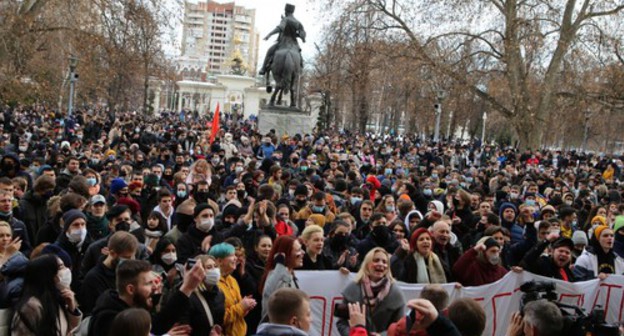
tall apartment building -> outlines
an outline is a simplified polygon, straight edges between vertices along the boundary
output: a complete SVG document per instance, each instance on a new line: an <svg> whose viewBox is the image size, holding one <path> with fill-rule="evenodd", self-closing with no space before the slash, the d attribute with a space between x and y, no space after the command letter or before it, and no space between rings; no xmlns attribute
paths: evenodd
<svg viewBox="0 0 624 336"><path fill-rule="evenodd" d="M178 69L186 79L199 80L205 79L205 75L229 74L233 57L241 57L248 76L255 76L258 56L259 35L255 27L255 10L236 5L235 2L222 3L209 0L197 3L184 2L184 17L181 56L177 60Z"/></svg>

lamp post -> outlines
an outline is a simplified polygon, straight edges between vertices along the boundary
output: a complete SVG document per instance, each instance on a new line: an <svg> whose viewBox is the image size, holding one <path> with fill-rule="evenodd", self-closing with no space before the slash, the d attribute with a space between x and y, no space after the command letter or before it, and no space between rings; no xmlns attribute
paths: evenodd
<svg viewBox="0 0 624 336"><path fill-rule="evenodd" d="M484 112L482 117L483 121L482 130L481 140L482 144L485 144L485 132L486 126L487 114L488 113Z"/></svg>
<svg viewBox="0 0 624 336"><path fill-rule="evenodd" d="M75 83L77 80L78 76L75 72L77 66L78 60L74 55L71 55L69 59L70 63L69 64L70 74L69 72L70 86L70 90L68 102L68 116L71 117L73 109L73 105L74 87Z"/></svg>
<svg viewBox="0 0 624 336"><path fill-rule="evenodd" d="M434 142L438 143L439 139L440 127L440 122L442 110L441 108L442 102L445 96L445 91L443 90L438 90L437 93L437 102L434 106L436 117L435 129L434 134Z"/></svg>

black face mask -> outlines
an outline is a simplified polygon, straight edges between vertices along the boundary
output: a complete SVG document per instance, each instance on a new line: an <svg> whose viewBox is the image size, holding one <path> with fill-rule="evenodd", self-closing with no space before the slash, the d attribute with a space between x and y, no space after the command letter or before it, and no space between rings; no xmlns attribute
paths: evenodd
<svg viewBox="0 0 624 336"><path fill-rule="evenodd" d="M375 227L374 227L372 231L374 237L377 242L384 242L388 240L390 236L390 229L385 225L379 225Z"/></svg>
<svg viewBox="0 0 624 336"><path fill-rule="evenodd" d="M348 241L349 240L349 236L344 235L340 234L336 234L330 241L330 247L334 250L342 250L345 248Z"/></svg>
<svg viewBox="0 0 624 336"><path fill-rule="evenodd" d="M307 200L300 200L298 199L295 201L298 206L305 206L307 202Z"/></svg>
<svg viewBox="0 0 624 336"><path fill-rule="evenodd" d="M130 223L126 222L128 221L123 221L119 223L115 226L115 228L116 232L120 231L124 231L129 232L130 228Z"/></svg>
<svg viewBox="0 0 624 336"><path fill-rule="evenodd" d="M202 191L200 192L196 192L194 195L194 199L199 203L206 203L208 199L209 195L210 194L206 191Z"/></svg>
<svg viewBox="0 0 624 336"><path fill-rule="evenodd" d="M246 195L246 191L244 190L237 190L237 196L239 199L243 199Z"/></svg>

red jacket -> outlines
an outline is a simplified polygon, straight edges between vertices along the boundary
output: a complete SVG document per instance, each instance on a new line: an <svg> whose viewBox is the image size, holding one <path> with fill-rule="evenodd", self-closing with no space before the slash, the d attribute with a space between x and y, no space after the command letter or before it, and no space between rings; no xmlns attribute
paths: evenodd
<svg viewBox="0 0 624 336"><path fill-rule="evenodd" d="M453 267L453 272L457 280L464 286L479 286L495 282L503 277L508 272L505 268L499 265L493 265L487 262L482 261L477 258L478 253L473 247L459 258Z"/></svg>

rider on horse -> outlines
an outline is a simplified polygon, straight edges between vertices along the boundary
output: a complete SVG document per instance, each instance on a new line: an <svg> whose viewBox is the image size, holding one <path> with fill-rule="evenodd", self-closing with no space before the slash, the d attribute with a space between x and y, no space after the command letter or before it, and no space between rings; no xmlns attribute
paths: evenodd
<svg viewBox="0 0 624 336"><path fill-rule="evenodd" d="M269 48L265 57L263 65L259 73L260 75L264 75L270 70L273 59L274 54L282 40L282 35L289 24L296 27L296 32L295 41L297 36L305 43L306 34L302 24L293 16L295 6L290 4L286 4L285 9L285 14L282 19L279 25L264 38L264 40L268 40L271 36L277 33L280 34L275 44ZM299 47L299 53L301 50ZM303 67L303 64L300 65Z"/></svg>

